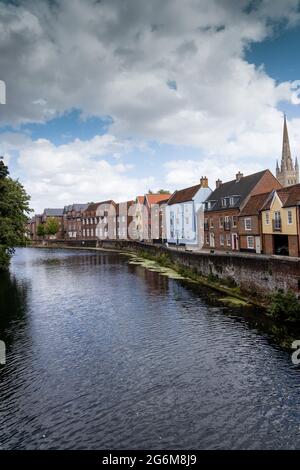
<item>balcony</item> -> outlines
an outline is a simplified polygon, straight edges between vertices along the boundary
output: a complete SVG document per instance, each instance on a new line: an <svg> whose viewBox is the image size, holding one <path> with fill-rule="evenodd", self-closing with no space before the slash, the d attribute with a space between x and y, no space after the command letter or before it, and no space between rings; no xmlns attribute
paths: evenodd
<svg viewBox="0 0 300 470"><path fill-rule="evenodd" d="M273 231L276 232L281 232L282 230L282 228L281 219L273 219L272 221Z"/></svg>

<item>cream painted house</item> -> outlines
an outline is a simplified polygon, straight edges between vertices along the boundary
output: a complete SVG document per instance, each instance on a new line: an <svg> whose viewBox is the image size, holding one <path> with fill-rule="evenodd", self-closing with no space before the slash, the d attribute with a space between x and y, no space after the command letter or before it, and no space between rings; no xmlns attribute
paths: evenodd
<svg viewBox="0 0 300 470"><path fill-rule="evenodd" d="M264 250L265 254L273 254L294 256L299 257L299 217L300 195L300 183L292 186L273 191L261 210L262 231Z"/></svg>

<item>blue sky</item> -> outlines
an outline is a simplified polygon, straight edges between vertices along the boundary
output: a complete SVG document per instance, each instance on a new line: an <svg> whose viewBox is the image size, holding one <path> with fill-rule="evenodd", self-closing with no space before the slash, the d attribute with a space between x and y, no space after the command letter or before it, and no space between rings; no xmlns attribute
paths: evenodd
<svg viewBox="0 0 300 470"><path fill-rule="evenodd" d="M300 155L300 124L299 97L300 64L296 57L300 41L300 13L298 0L251 2L244 0L239 3L202 0L196 5L192 0L184 2L166 0L163 5L157 0L146 2L134 0L95 2L91 0L68 0L54 4L44 0L21 1L16 5L0 1L0 24L4 25L0 47L0 79L5 81L7 88L7 103L0 106L0 150L9 164L12 176L20 179L32 197L32 205L35 210L72 203L112 198L118 201L133 197L148 190L163 188L173 190L196 183L202 175L207 175L212 189L216 179L230 180L239 169L248 174L268 167L274 172L276 158L280 158L282 131L282 112L287 114L293 156Z"/></svg>

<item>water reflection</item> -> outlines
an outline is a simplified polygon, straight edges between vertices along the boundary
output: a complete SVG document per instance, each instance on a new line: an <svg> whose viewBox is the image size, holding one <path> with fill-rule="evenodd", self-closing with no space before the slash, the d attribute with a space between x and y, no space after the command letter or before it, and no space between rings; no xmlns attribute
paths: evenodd
<svg viewBox="0 0 300 470"><path fill-rule="evenodd" d="M300 404L300 372L291 362L289 354L274 346L264 332L269 324L280 337L286 335L285 328L272 323L255 310L231 309L220 304L216 293L205 288L170 279L139 266L128 265L126 257L111 253L22 249L17 252L12 265L12 277L5 276L0 279L0 330L9 345L8 362L0 371L0 446L4 449L109 449L144 448L154 449L229 448L299 448Z"/></svg>
<svg viewBox="0 0 300 470"><path fill-rule="evenodd" d="M16 278L9 273L5 272L6 273L0 273L0 337L6 344L8 348L12 342L13 338L16 333L16 329L13 327L16 322L20 327L24 326L26 319L26 314L28 291L28 283L26 282L18 283Z"/></svg>

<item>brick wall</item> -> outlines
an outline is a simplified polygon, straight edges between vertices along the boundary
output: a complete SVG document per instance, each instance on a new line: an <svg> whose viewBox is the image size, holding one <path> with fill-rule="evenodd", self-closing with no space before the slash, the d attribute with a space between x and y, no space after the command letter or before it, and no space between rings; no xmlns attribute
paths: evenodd
<svg viewBox="0 0 300 470"><path fill-rule="evenodd" d="M134 250L142 249L156 254L163 253L168 253L172 260L196 271L200 274L207 276L211 274L215 275L222 279L234 279L239 286L246 291L266 295L278 288L286 290L291 289L297 294L300 294L299 286L300 284L300 259L284 257L269 257L262 255L235 253L230 254L222 253L209 253L205 252L199 253L182 251L161 246L150 245L137 242L118 242L118 244L109 241L103 243L102 247L124 249L128 248Z"/></svg>
<svg viewBox="0 0 300 470"><path fill-rule="evenodd" d="M298 236L296 235L290 235L289 234L288 239L289 255L292 256L296 257L299 256L298 240Z"/></svg>
<svg viewBox="0 0 300 470"><path fill-rule="evenodd" d="M233 249L232 244L232 233L238 233L238 217L237 219L239 213L238 209L227 209L229 210L211 211L205 211L204 217L208 222L208 230L204 230L204 248L209 248L211 245L206 243L207 234L214 233L215 239L215 249L227 251ZM225 217L229 217L228 229L225 229L226 225L225 222ZM224 244L220 244L220 237L221 233L224 237ZM230 245L227 244L226 235L230 235ZM233 217L236 217L236 222L237 226L233 226ZM220 218L223 218L224 222L221 228L220 223ZM213 228L211 223L211 222L213 222Z"/></svg>

